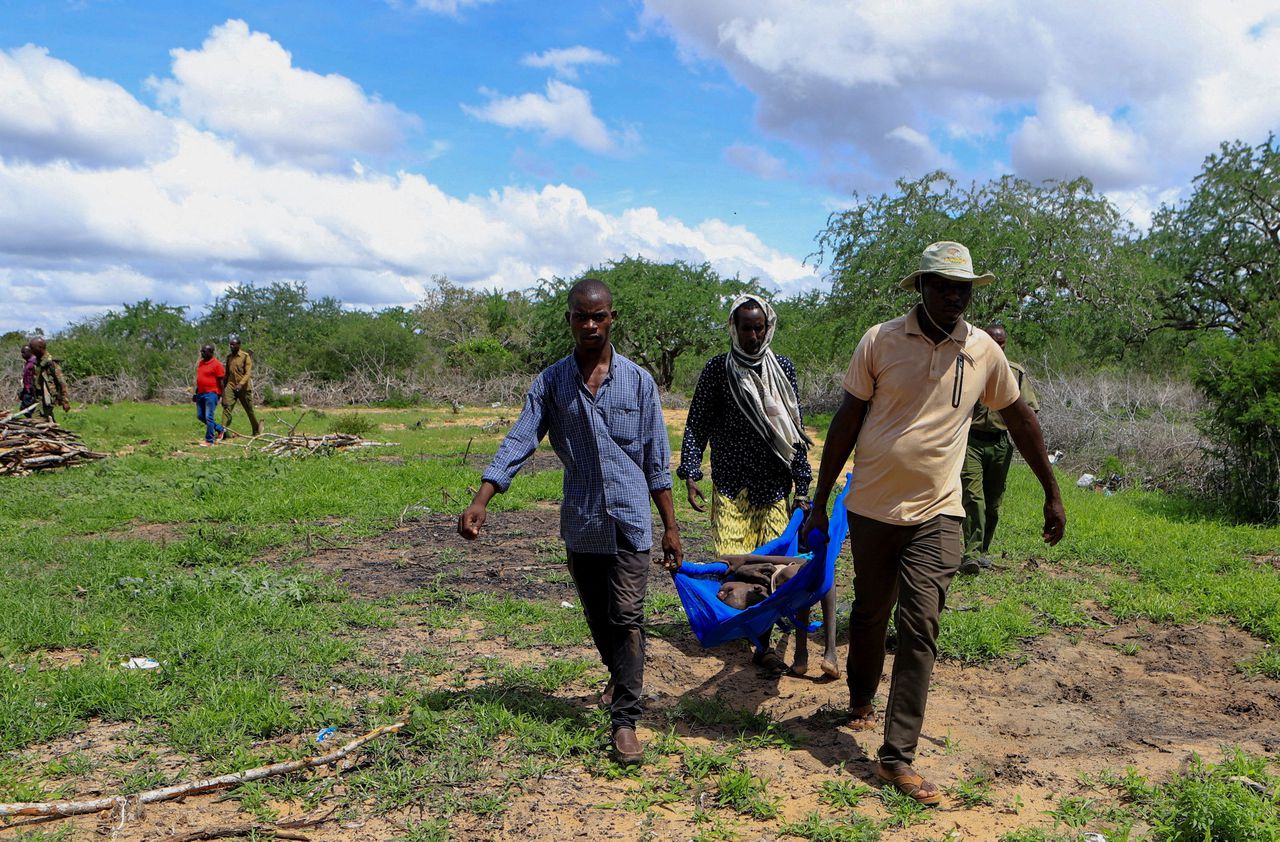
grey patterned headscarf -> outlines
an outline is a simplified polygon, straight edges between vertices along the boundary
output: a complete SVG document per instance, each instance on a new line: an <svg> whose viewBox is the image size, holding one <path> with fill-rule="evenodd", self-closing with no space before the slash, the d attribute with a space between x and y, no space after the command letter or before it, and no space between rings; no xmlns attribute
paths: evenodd
<svg viewBox="0 0 1280 842"><path fill-rule="evenodd" d="M729 308L729 327L732 349L726 358L726 372L730 390L736 405L784 463L790 465L800 445L812 443L804 431L794 390L770 346L776 327L777 315L769 303L757 295L745 293L736 297ZM753 302L764 311L767 326L764 341L757 352L751 355L740 347L734 321L734 313L747 302Z"/></svg>

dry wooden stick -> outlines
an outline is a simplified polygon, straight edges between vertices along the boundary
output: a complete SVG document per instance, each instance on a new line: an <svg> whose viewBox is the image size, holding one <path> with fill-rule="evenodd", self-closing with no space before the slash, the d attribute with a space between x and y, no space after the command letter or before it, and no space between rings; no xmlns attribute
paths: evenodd
<svg viewBox="0 0 1280 842"><path fill-rule="evenodd" d="M0 804L0 817L15 816L35 816L62 817L95 813L130 804L149 804L202 793L282 774L333 764L356 751L375 738L398 731L406 725L404 720L374 730L325 755L277 763L225 775L182 784L177 784L141 793L135 796L114 796L86 801L40 802L25 802Z"/></svg>
<svg viewBox="0 0 1280 842"><path fill-rule="evenodd" d="M193 842L234 837L248 836L255 833L270 838L284 840L297 840L301 842L309 842L310 837L301 833L285 830L279 830L269 825L243 825L239 826L213 827L204 829L173 838L173 842Z"/></svg>

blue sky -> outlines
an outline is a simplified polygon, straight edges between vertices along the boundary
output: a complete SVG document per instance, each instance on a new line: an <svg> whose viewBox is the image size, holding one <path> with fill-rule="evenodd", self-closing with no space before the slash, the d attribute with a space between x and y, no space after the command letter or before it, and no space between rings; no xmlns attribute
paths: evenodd
<svg viewBox="0 0 1280 842"><path fill-rule="evenodd" d="M1087 175L1141 225L1161 202L1173 202L1218 142L1239 137L1257 143L1280 124L1280 13L1275 2L1054 3L731 0L544 3L521 0L368 0L364 2L0 2L0 301L0 330L50 329L144 296L199 310L230 283L298 280L359 307L413 303L440 277L481 287L521 288L626 254L710 262L723 273L757 277L783 294L824 284L820 269L804 262L828 214L855 191L875 193L936 168L981 181L1010 171L1033 179Z"/></svg>

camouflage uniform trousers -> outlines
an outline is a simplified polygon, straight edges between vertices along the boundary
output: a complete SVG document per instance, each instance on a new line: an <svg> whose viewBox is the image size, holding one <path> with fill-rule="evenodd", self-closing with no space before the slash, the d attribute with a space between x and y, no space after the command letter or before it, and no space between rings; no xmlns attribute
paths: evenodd
<svg viewBox="0 0 1280 842"><path fill-rule="evenodd" d="M976 558L988 554L999 519L999 512L1013 455L1013 445L1007 433L977 434L974 430L969 437L961 475L963 505L966 513L964 524L964 558Z"/></svg>

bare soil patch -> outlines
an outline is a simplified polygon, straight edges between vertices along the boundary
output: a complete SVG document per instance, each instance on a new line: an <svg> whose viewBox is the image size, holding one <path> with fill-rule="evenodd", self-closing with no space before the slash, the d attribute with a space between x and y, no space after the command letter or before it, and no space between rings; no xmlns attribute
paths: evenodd
<svg viewBox="0 0 1280 842"><path fill-rule="evenodd" d="M182 523L157 523L134 520L126 524L120 529L112 531L112 536L132 540L148 541L163 544L174 541L180 541L185 538L188 524Z"/></svg>

